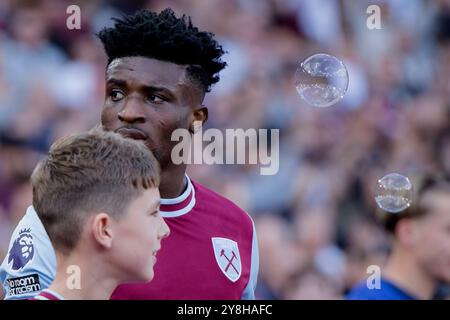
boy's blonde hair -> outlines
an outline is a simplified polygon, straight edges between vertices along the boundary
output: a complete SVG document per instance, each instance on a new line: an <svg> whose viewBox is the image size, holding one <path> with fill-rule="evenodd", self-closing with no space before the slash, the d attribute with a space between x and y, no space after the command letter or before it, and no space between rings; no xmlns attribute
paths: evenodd
<svg viewBox="0 0 450 320"><path fill-rule="evenodd" d="M46 158L39 162L31 177L31 181L33 189L33 204L56 250L68 254L75 246L80 237L85 219L90 214L94 213L105 212L118 220L125 213L130 202L141 194L144 189L155 188L159 187L159 164L150 151L142 143L129 139L124 138L117 134L96 129L88 133L73 135L60 139L52 145Z"/></svg>

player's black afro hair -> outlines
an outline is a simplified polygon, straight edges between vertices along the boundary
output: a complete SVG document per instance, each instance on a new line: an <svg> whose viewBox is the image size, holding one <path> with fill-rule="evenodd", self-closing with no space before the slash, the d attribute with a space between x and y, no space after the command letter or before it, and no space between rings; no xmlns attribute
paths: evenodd
<svg viewBox="0 0 450 320"><path fill-rule="evenodd" d="M108 64L116 58L134 56L142 56L170 62L182 65L188 65L188 75L199 83L205 92L210 92L211 85L219 81L218 73L227 65L221 60L221 56L225 53L219 43L213 38L214 34L208 32L200 31L197 27L193 26L190 17L183 16L178 19L172 10L168 8L158 14L147 10L140 10L132 15L126 15L120 19L114 18L114 27L101 30L97 35L102 42L108 57Z"/></svg>

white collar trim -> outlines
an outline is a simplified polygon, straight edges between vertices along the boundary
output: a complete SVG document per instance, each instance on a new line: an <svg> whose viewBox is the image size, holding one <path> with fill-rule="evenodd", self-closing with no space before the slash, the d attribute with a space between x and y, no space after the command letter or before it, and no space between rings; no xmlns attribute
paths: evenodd
<svg viewBox="0 0 450 320"><path fill-rule="evenodd" d="M187 199L192 192L192 198L187 205L183 208L175 211L165 211L161 210L160 213L162 217L167 218L172 218L181 216L186 214L191 211L191 209L195 206L196 202L195 193L195 189L193 186L191 181L186 174L187 182L187 187L185 191L179 196L175 198L169 199L161 199L161 205L172 205L180 203Z"/></svg>
<svg viewBox="0 0 450 320"><path fill-rule="evenodd" d="M181 203L183 201L188 197L193 189L191 181L187 175L186 174L187 182L187 187L185 191L179 196L175 198L171 198L167 199L161 198L161 204L164 205L169 205Z"/></svg>

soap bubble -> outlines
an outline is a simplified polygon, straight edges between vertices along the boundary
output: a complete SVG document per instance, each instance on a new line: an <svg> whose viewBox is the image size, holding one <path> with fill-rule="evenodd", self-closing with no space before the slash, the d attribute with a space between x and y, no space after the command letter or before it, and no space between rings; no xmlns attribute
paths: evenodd
<svg viewBox="0 0 450 320"><path fill-rule="evenodd" d="M376 193L375 200L378 206L383 210L392 213L398 213L406 209L411 206L412 200L412 193L413 195L412 187L413 187L409 179L401 174L395 173L390 173L378 180L377 190Z"/></svg>
<svg viewBox="0 0 450 320"><path fill-rule="evenodd" d="M295 75L295 86L297 91L301 98L309 104L316 107L327 107L333 105L343 98L347 90L349 81L348 72L343 62L331 55L320 53L306 58L297 69Z"/></svg>

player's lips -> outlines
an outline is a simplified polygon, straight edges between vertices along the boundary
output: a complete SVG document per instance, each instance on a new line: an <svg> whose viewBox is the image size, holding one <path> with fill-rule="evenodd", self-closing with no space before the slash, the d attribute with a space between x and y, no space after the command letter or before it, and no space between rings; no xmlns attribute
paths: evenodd
<svg viewBox="0 0 450 320"><path fill-rule="evenodd" d="M130 138L136 140L145 140L147 139L147 135L142 131L140 129L134 128L124 127L122 127L114 131L120 134L124 137Z"/></svg>

